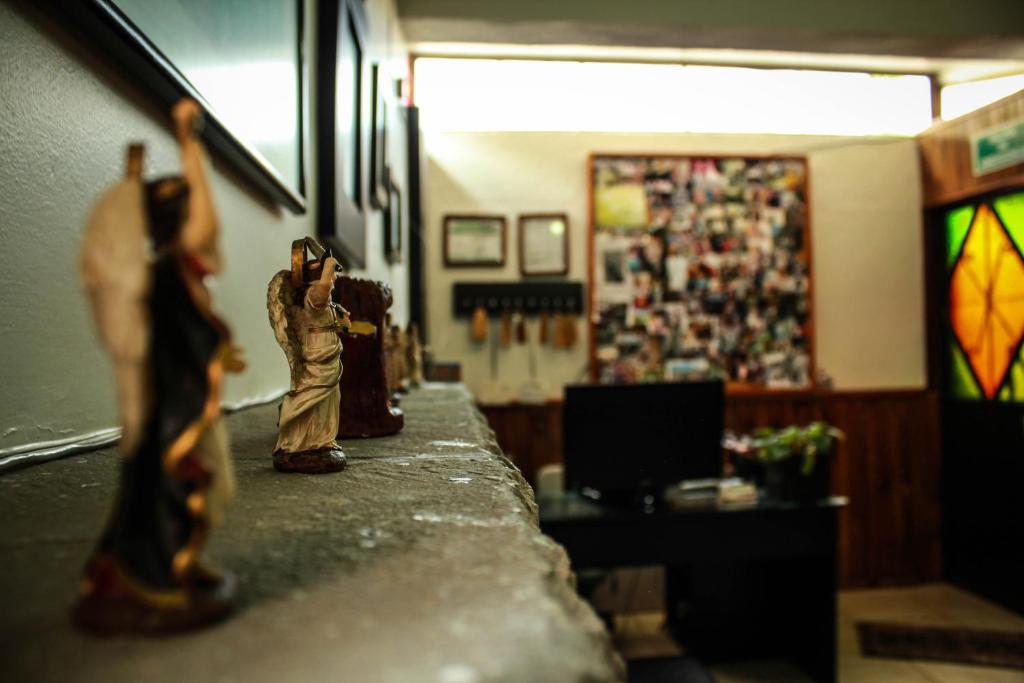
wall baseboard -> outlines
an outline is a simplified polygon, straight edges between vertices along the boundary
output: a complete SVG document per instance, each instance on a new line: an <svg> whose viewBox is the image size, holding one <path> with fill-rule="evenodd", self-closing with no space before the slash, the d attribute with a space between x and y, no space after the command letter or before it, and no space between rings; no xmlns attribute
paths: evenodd
<svg viewBox="0 0 1024 683"><path fill-rule="evenodd" d="M61 439L22 445L0 450L0 474L25 467L113 446L121 439L121 427L111 427ZM281 398L288 389L280 389L267 394L248 398L235 402L222 402L222 411L229 413L272 402Z"/></svg>

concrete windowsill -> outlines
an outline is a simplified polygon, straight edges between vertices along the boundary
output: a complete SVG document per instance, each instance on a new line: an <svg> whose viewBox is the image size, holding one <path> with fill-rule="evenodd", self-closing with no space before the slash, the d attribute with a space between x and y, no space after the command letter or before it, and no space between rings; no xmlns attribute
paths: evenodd
<svg viewBox="0 0 1024 683"><path fill-rule="evenodd" d="M340 475L281 475L272 470L270 454L276 435L276 404L253 408L227 417L240 489L225 525L214 534L209 557L238 574L241 604L238 613L226 623L200 632L163 639L97 639L75 632L67 618L83 562L98 537L115 488L118 456L112 449L36 466L0 477L0 545L4 559L0 590L5 599L0 619L0 679L43 681L309 681L481 683L488 681L620 681L622 670L602 623L575 594L565 552L539 532L532 490L502 454L462 385L429 385L405 397L406 429L394 437L344 442L350 465Z"/></svg>

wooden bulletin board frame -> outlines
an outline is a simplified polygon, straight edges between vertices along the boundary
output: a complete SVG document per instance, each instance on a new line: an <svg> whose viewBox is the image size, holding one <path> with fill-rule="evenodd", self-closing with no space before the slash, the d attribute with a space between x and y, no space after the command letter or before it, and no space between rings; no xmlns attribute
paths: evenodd
<svg viewBox="0 0 1024 683"><path fill-rule="evenodd" d="M588 214L587 267L589 310L588 338L590 375L591 381L601 381L598 354L598 332L600 318L596 239L598 234L595 188L597 181L595 174L598 163L603 161L630 160L681 161L685 160L714 162L718 166L724 161L741 160L748 164L759 162L797 163L803 167L802 181L797 189L802 193L804 218L801 236L801 248L795 254L806 269L806 288L803 293L806 306L806 321L800 327L807 351L806 383L796 386L770 386L763 383L727 380L727 391L731 394L796 393L812 391L815 384L816 360L816 346L814 336L814 294L813 287L811 191L807 160L804 155L714 154L669 154L657 152L617 153L595 153L589 154L587 162Z"/></svg>

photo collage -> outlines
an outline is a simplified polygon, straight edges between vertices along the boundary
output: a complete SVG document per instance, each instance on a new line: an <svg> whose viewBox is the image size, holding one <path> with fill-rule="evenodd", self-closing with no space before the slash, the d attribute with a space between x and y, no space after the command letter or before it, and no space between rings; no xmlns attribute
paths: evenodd
<svg viewBox="0 0 1024 683"><path fill-rule="evenodd" d="M593 156L591 166L594 255L592 278L594 297L596 357L592 360L598 382L621 383L718 377L730 383L775 388L808 387L811 381L811 318L806 161L801 158L773 158L650 156Z"/></svg>

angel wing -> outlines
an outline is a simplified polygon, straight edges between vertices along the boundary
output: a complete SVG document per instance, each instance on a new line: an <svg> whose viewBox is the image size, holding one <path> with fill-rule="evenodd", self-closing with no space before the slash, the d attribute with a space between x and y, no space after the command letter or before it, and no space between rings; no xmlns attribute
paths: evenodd
<svg viewBox="0 0 1024 683"><path fill-rule="evenodd" d="M147 367L150 344L150 331L148 301L151 286L147 247L147 236L142 184L138 178L126 178L109 188L95 204L85 227L80 255L80 277L89 300L101 340L113 361L122 430L121 451L131 455L140 438L150 405Z"/></svg>
<svg viewBox="0 0 1024 683"><path fill-rule="evenodd" d="M291 283L291 272L287 270L281 270L273 277L268 286L267 303L268 314L271 326L278 342L285 354L290 368L293 387L300 370L301 351L296 326L292 324L290 312L294 305L294 289Z"/></svg>

